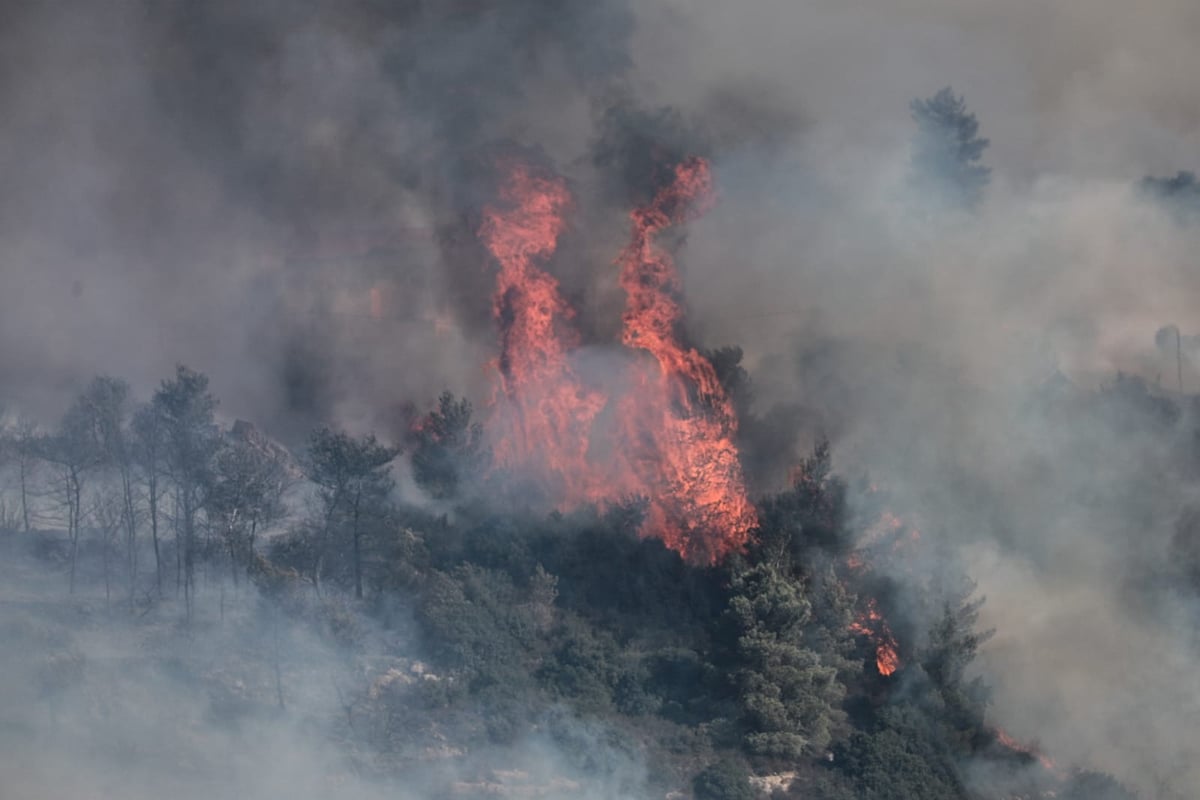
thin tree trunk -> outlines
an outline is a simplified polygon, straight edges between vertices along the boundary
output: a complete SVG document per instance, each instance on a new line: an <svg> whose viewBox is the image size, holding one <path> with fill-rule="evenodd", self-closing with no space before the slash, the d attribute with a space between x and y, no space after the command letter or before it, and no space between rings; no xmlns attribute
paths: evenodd
<svg viewBox="0 0 1200 800"><path fill-rule="evenodd" d="M363 596L359 522L360 518L360 495L356 494L353 507L352 536L355 579L355 598L361 600Z"/></svg>
<svg viewBox="0 0 1200 800"><path fill-rule="evenodd" d="M27 535L31 530L28 500L28 456L24 453L19 453L19 462L20 498L22 513L22 518L24 531Z"/></svg>
<svg viewBox="0 0 1200 800"><path fill-rule="evenodd" d="M235 590L239 585L238 562L236 550L237 546L235 540L235 532L231 530L227 532L231 576Z"/></svg>
<svg viewBox="0 0 1200 800"><path fill-rule="evenodd" d="M104 577L106 601L106 608L110 607L111 599L111 591L110 572L111 568L110 537L110 532L105 521L101 525L103 556Z"/></svg>
<svg viewBox="0 0 1200 800"><path fill-rule="evenodd" d="M135 604L138 564L137 554L136 521L134 505L132 479L127 466L122 466L123 507L122 514L125 523L126 533L127 558L129 573L129 605L131 612Z"/></svg>
<svg viewBox="0 0 1200 800"><path fill-rule="evenodd" d="M325 520L317 547L317 553L314 559L313 576L314 587L317 595L320 596L320 574L322 569L325 553L330 546L331 528L332 518L334 514L334 506L327 511Z"/></svg>
<svg viewBox="0 0 1200 800"><path fill-rule="evenodd" d="M70 553L69 594L74 594L76 573L80 520L80 493L78 476L73 469L68 469L67 475L68 511L68 532L71 546Z"/></svg>
<svg viewBox="0 0 1200 800"><path fill-rule="evenodd" d="M278 706L281 710L285 709L281 663L281 653L279 637L279 621L280 613L277 607L270 610L271 619L272 641L273 656L272 660L275 680Z"/></svg>
<svg viewBox="0 0 1200 800"><path fill-rule="evenodd" d="M192 620L193 614L195 588L194 539L194 513L190 491L184 491L183 521L185 545L184 562L184 589L186 617L189 624Z"/></svg>
<svg viewBox="0 0 1200 800"><path fill-rule="evenodd" d="M320 596L320 574L323 564L325 552L330 545L330 541L332 521L343 493L341 489L333 491L326 511L324 523L318 548L318 553L314 561L313 578L315 591L318 597Z"/></svg>
<svg viewBox="0 0 1200 800"><path fill-rule="evenodd" d="M161 600L162 594L162 572L160 546L158 532L158 507L157 476L152 474L148 480L150 513L153 544L155 557L157 594Z"/></svg>
<svg viewBox="0 0 1200 800"><path fill-rule="evenodd" d="M176 597L178 597L183 587L183 553L184 547L180 515L180 493L176 487L173 509L172 525L174 533L176 561Z"/></svg>

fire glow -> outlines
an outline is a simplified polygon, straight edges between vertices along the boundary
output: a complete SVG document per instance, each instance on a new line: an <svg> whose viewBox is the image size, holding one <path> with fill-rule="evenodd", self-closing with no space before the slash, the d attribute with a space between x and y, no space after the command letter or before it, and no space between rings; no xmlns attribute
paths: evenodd
<svg viewBox="0 0 1200 800"><path fill-rule="evenodd" d="M876 656L876 665L880 675L889 676L896 672L901 665L897 650L897 642L886 621L880 612L874 599L869 599L864 610L850 626L850 630L857 634L866 636L874 644Z"/></svg>
<svg viewBox="0 0 1200 800"><path fill-rule="evenodd" d="M709 360L679 339L681 282L670 255L655 242L659 232L702 214L713 203L712 178L707 162L692 158L677 165L671 179L646 206L633 210L631 239L617 261L620 283L627 297L621 340L628 357L614 386L602 387L582 376L572 361L581 339L573 323L575 312L562 295L557 280L537 265L554 254L572 200L563 181L519 163L510 170L497 207L487 209L479 235L498 265L492 308L500 331L497 390L489 426L498 465L533 477L560 510L591 503L606 505L637 495L649 503L641 534L658 537L692 563L713 564L745 545L758 519L746 491L736 444L737 418Z"/></svg>
<svg viewBox="0 0 1200 800"><path fill-rule="evenodd" d="M847 556L845 564L850 577L860 580L874 570L872 554L878 555L884 549L892 556L901 555L911 547L920 544L921 536L917 528L910 526L889 510L884 509L874 523L865 530L857 548ZM877 670L881 676L890 676L902 667L897 641L875 598L868 596L862 601L858 615L849 626L849 630L857 635L865 636L874 646ZM870 493L878 492L877 486L871 485Z"/></svg>
<svg viewBox="0 0 1200 800"><path fill-rule="evenodd" d="M1053 759L1041 753L1035 748L1020 743L1001 729L997 728L994 732L998 743L1009 751L1022 755L1036 758L1046 770L1057 773L1057 766Z"/></svg>

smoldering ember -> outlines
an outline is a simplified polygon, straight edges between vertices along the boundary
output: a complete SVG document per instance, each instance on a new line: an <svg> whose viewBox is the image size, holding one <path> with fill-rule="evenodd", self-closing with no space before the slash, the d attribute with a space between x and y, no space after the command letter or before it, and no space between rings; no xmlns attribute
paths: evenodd
<svg viewBox="0 0 1200 800"><path fill-rule="evenodd" d="M0 13L0 153L5 169L0 258L0 798L557 798L711 800L1180 800L1200 797L1200 374L1200 88L1200 6L1184 3L779 2L360 0L244 3L64 0L6 5Z"/></svg>

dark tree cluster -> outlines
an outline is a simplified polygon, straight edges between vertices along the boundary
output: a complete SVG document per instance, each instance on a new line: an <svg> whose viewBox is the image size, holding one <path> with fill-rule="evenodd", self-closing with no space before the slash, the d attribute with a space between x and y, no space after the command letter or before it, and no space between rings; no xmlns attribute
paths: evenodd
<svg viewBox="0 0 1200 800"><path fill-rule="evenodd" d="M1139 183L1139 188L1146 197L1163 204L1174 211L1183 219L1194 219L1196 214L1200 213L1200 184L1192 171L1179 171L1176 175L1169 177L1159 177L1147 176Z"/></svg>

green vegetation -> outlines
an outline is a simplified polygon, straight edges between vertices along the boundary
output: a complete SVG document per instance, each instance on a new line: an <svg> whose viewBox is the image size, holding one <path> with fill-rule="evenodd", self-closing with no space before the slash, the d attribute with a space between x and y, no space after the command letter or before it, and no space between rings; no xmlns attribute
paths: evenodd
<svg viewBox="0 0 1200 800"><path fill-rule="evenodd" d="M502 748L551 731L578 736L564 718L594 720L617 747L652 764L646 792L690 790L695 798L752 798L770 789L779 797L953 800L990 797L965 775L980 765L1064 797L1130 797L1109 777L1087 772L1059 778L1026 752L1003 746L987 721L988 689L972 672L972 661L990 633L977 627L982 600L948 557L905 560L912 544L903 525L867 535L887 504L886 494L850 484L834 472L829 444L819 443L793 472L790 489L760 498L760 528L751 547L715 567L691 566L657 540L638 537L645 502L635 498L617 507L547 514L480 501L487 456L470 404L447 394L400 446L321 427L295 459L242 423L229 433L218 430L206 377L181 366L146 405L134 407L122 382L99 378L70 410L59 431L37 436L27 427L13 428L6 451L12 464L28 472L30 451L52 466L68 528L65 584L71 587L82 546L98 535L107 580L128 579L132 607L166 602L172 558L185 622L192 623L205 575L231 576L233 587L248 578L261 589L263 660L273 669L276 705L286 707L288 693L278 631L303 624L357 665L359 686L344 687L348 737L400 771L419 768L433 739L453 753ZM1123 378L1098 397L1094 412L1124 426L1176 418L1142 387ZM398 499L390 466L403 447L410 452L414 481L438 504L436 513ZM372 667L364 654L403 630L412 674ZM899 670L882 675L875 656L883 624L893 631ZM157 573L136 569L139 531L151 533ZM882 556L907 565L903 586L872 567ZM106 552L121 540L97 531L124 531L128 558L111 563ZM68 652L47 675L79 672L81 660ZM110 517L93 516L109 504L82 502L92 492L117 498ZM591 746L578 740L572 756L586 770ZM742 374L731 351L723 373L734 380ZM1196 525L1180 522L1181 553ZM9 526L22 530L27 508Z"/></svg>

